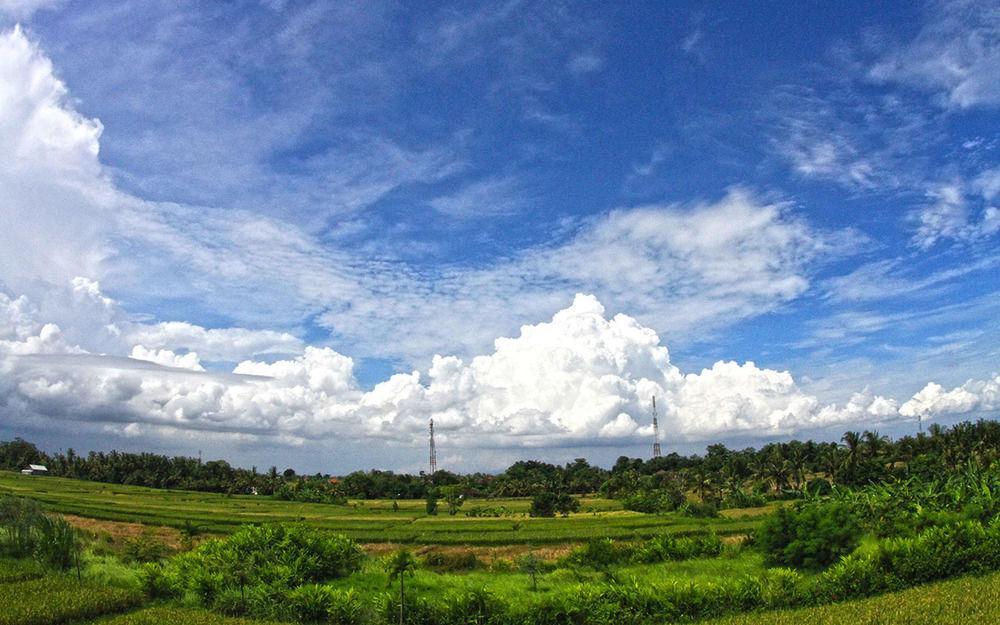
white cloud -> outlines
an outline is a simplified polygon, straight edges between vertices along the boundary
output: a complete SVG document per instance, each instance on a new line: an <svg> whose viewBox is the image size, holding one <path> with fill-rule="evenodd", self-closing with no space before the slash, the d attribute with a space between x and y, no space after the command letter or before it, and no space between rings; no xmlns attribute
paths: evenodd
<svg viewBox="0 0 1000 625"><path fill-rule="evenodd" d="M198 353L205 360L237 361L252 356L271 354L290 354L300 352L303 348L303 342L291 334L267 330L252 330L244 328L216 328L208 329L191 323L174 321L151 324L134 324L125 330L124 341L138 343L148 347L160 349L176 349L181 348Z"/></svg>
<svg viewBox="0 0 1000 625"><path fill-rule="evenodd" d="M913 418L920 417L925 418L967 414L975 412L988 412L1000 410L1000 375L995 375L991 378L984 380L970 380L961 386L946 391L941 385L932 382L928 384L900 407L899 412L902 416Z"/></svg>
<svg viewBox="0 0 1000 625"><path fill-rule="evenodd" d="M495 177L476 181L449 195L443 195L433 199L428 203L436 210L451 217L462 218L471 218L494 217L498 215L510 215L523 209L527 201L520 182L515 177Z"/></svg>
<svg viewBox="0 0 1000 625"><path fill-rule="evenodd" d="M26 19L30 17L38 10L55 7L63 3L64 0L0 0L0 14L6 14L16 19Z"/></svg>
<svg viewBox="0 0 1000 625"><path fill-rule="evenodd" d="M140 345L135 345L131 351L129 357L133 359L151 362L167 367L185 369L196 371L205 371L201 364L197 353L191 352L181 355L179 355L172 351L163 349L148 349Z"/></svg>
<svg viewBox="0 0 1000 625"><path fill-rule="evenodd" d="M18 418L107 424L153 435L159 428L261 437L293 443L309 440L388 440L406 444L422 441L427 421L433 417L442 441L468 448L585 445L604 440L612 444L635 442L649 436L649 398L658 396L664 435L675 441L707 440L723 435L760 437L833 423L884 421L896 417L894 402L866 392L855 396L844 408L820 405L816 398L801 391L789 373L759 368L753 363L720 362L700 373L684 375L670 361L669 352L653 331L625 314L607 318L603 306L592 296L578 295L569 307L555 314L551 321L522 327L518 337L496 339L494 351L466 362L453 356L436 356L428 371L394 375L365 393L355 381L352 360L328 348L309 347L297 358L269 363L244 361L230 374L201 373L197 355L135 347L129 360L104 356L52 354L50 349L34 349L35 356L5 358L4 400ZM8 304L4 327L15 327L24 344L39 323L23 321L26 303Z"/></svg>
<svg viewBox="0 0 1000 625"><path fill-rule="evenodd" d="M920 248L927 249L944 240L969 242L991 236L1000 230L1000 218L997 208L990 206L984 208L978 217L969 205L971 197L977 193L986 200L991 200L993 191L992 170L982 173L971 185L960 180L938 185L927 193L931 203L926 206L911 213L910 219L917 224L912 240Z"/></svg>
<svg viewBox="0 0 1000 625"><path fill-rule="evenodd" d="M602 56L592 52L584 52L574 55L568 62L567 67L571 73L578 75L584 75L600 71L604 66L604 60Z"/></svg>
<svg viewBox="0 0 1000 625"><path fill-rule="evenodd" d="M902 84L935 93L943 107L968 108L976 106L994 106L1000 103L1000 12L993 3L973 0L952 0L931 3L928 23L911 42L890 52L870 69L869 76L876 81Z"/></svg>
<svg viewBox="0 0 1000 625"><path fill-rule="evenodd" d="M95 274L108 252L103 240L109 220L107 210L115 195L110 183L104 178L97 158L102 127L99 121L82 117L70 106L65 85L54 75L52 65L18 27L0 33L0 143L4 148L0 153L0 278L10 288L21 292L38 279L51 284L65 284L74 276Z"/></svg>

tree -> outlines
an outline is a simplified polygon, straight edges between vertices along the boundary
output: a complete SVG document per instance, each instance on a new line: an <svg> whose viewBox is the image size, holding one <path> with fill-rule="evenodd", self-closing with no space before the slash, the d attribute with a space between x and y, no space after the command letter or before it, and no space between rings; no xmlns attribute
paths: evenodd
<svg viewBox="0 0 1000 625"><path fill-rule="evenodd" d="M425 502L425 507L427 515L437 515L438 502L437 493L433 489L427 491Z"/></svg>
<svg viewBox="0 0 1000 625"><path fill-rule="evenodd" d="M529 575L532 583L532 590L537 592L537 576L541 569L541 560L532 552L530 552L519 559L518 562L519 569L523 572Z"/></svg>
<svg viewBox="0 0 1000 625"><path fill-rule="evenodd" d="M409 551L404 549L394 554L387 564L388 578L389 585L398 579L399 585L399 624L403 625L404 621L405 591L405 585L404 580L406 575L412 575L417 563L414 557Z"/></svg>
<svg viewBox="0 0 1000 625"><path fill-rule="evenodd" d="M845 465L847 469L847 482L853 482L856 476L861 441L861 437L857 432L851 431L847 431L841 439L847 451L847 455L845 461Z"/></svg>

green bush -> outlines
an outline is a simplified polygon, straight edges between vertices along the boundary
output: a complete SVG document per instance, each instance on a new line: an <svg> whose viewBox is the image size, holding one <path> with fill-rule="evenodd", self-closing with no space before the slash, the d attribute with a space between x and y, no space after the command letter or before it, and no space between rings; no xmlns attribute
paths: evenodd
<svg viewBox="0 0 1000 625"><path fill-rule="evenodd" d="M79 543L75 530L61 517L46 515L35 501L22 498L4 495L0 497L0 554L18 558L31 557L40 563L61 570L69 569L76 564L79 556Z"/></svg>
<svg viewBox="0 0 1000 625"><path fill-rule="evenodd" d="M294 619L300 622L316 622L326 620L329 611L332 606L331 588L316 584L308 584L294 588L287 593L287 609Z"/></svg>
<svg viewBox="0 0 1000 625"><path fill-rule="evenodd" d="M481 567L482 563L473 551L464 550L460 551L431 551L423 556L423 565L427 568L439 573L474 570Z"/></svg>
<svg viewBox="0 0 1000 625"><path fill-rule="evenodd" d="M846 505L834 503L811 503L781 508L763 522L755 537L757 546L762 550L769 565L811 569L826 567L853 550L858 544L860 529L857 519Z"/></svg>
<svg viewBox="0 0 1000 625"><path fill-rule="evenodd" d="M360 625L369 620L366 607L357 591L352 588L343 590L333 590L329 596L327 616L327 622L333 625Z"/></svg>
<svg viewBox="0 0 1000 625"><path fill-rule="evenodd" d="M687 502L678 509L683 515L698 518L715 518L719 517L719 512L718 508L714 503L708 502Z"/></svg>
<svg viewBox="0 0 1000 625"><path fill-rule="evenodd" d="M572 512L578 511L580 506L579 501L566 492L557 493L549 491L545 491L538 494L533 497L529 515L533 517L554 517L557 512L565 516Z"/></svg>
<svg viewBox="0 0 1000 625"><path fill-rule="evenodd" d="M685 537L677 537L667 534L657 536L642 543L634 550L633 561L643 563L653 563L704 557L711 557L718 556L723 550L722 540L712 532Z"/></svg>
<svg viewBox="0 0 1000 625"><path fill-rule="evenodd" d="M618 543L608 538L590 540L580 547L573 551L569 558L572 563L602 569L614 564L626 561L632 556L632 550L626 545Z"/></svg>
<svg viewBox="0 0 1000 625"><path fill-rule="evenodd" d="M206 542L193 551L178 556L161 572L147 568L145 583L148 592L161 596L191 592L205 607L213 607L224 613L237 615L246 614L266 618L281 614L279 607L289 602L298 609L307 610L307 600L315 597L316 590L295 591L297 588L344 576L359 570L364 556L356 544L343 536L327 535L298 526L245 526L226 539ZM299 592L293 601L284 595Z"/></svg>

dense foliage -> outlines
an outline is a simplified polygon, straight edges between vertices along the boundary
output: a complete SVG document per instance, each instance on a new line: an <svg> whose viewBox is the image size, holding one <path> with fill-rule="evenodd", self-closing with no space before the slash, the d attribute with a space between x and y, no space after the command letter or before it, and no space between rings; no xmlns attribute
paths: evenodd
<svg viewBox="0 0 1000 625"><path fill-rule="evenodd" d="M0 555L18 558L33 558L36 562L62 570L68 569L76 563L79 555L77 537L72 527L62 518L44 514L38 504L32 500L6 495L0 495Z"/></svg>
<svg viewBox="0 0 1000 625"><path fill-rule="evenodd" d="M121 611L139 605L143 599L140 593L91 583L81 583L73 578L62 575L49 575L42 578L19 582L0 584L0 625L46 625L69 622Z"/></svg>
<svg viewBox="0 0 1000 625"><path fill-rule="evenodd" d="M824 568L855 549L860 539L860 526L856 517L848 506L838 502L823 504L811 503L778 509L775 514L767 518L757 532L756 541L765 553L768 565L813 569Z"/></svg>
<svg viewBox="0 0 1000 625"><path fill-rule="evenodd" d="M164 567L152 564L147 568L145 583L148 592L155 596L174 596L190 593L198 597L202 604L230 614L252 614L265 617L277 615L284 599L290 593L302 595L310 591L297 589L313 584L345 576L359 569L363 560L363 553L353 541L338 535L327 535L298 526L273 525L265 526L254 525L245 527L226 539L208 541L192 551L181 555Z"/></svg>
<svg viewBox="0 0 1000 625"><path fill-rule="evenodd" d="M497 476L480 473L461 475L442 470L430 475L414 475L375 470L350 472L331 487L325 474L303 479L290 468L280 473L275 466L265 473L230 466L225 461L114 452L92 452L83 458L70 449L64 454L47 454L23 439L0 443L0 469L20 470L30 463L47 464L52 474L104 482L229 493L275 494L299 501L340 502L342 497L370 499L423 499L432 491L466 497L531 497L546 492L578 494L596 493L624 500L630 509L660 513L680 506L679 493L692 490L701 500L722 508L759 506L772 499L796 498L807 492L822 494L829 485L852 486L913 477L933 478L974 460L985 466L1000 458L1000 422L982 420L943 428L933 424L926 433L893 441L872 431L845 433L840 442L794 441L768 444L758 449L731 450L721 444L709 445L704 455L681 456L675 453L648 460L621 457L609 471L580 459L562 466L537 461L518 461Z"/></svg>

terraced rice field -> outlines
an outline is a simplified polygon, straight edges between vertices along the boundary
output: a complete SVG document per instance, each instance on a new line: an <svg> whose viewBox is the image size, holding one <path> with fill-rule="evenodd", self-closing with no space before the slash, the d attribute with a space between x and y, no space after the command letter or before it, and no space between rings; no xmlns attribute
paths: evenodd
<svg viewBox="0 0 1000 625"><path fill-rule="evenodd" d="M54 512L104 520L135 522L158 526L179 527L190 521L206 532L227 533L246 523L259 522L299 522L319 528L334 530L363 543L399 543L404 544L473 545L550 544L577 542L597 537L640 539L664 533L685 534L712 528L721 535L741 535L756 526L760 509L730 511L721 519L695 519L676 514L648 515L624 511L616 501L597 498L584 498L581 502L581 511L566 518L528 518L529 499L471 500L458 515L426 516L423 501L398 501L398 511L386 500L354 501L344 506L279 501L266 497L234 496L186 491L174 491L0 472L0 491L34 498ZM477 518L465 516L463 512L478 505L507 508L511 514L500 518Z"/></svg>
<svg viewBox="0 0 1000 625"><path fill-rule="evenodd" d="M805 623L812 625L990 625L1000 623L1000 572L980 577L968 577L936 583L862 600L839 603L810 608L746 614L715 620L705 621L703 625L797 625Z"/></svg>

